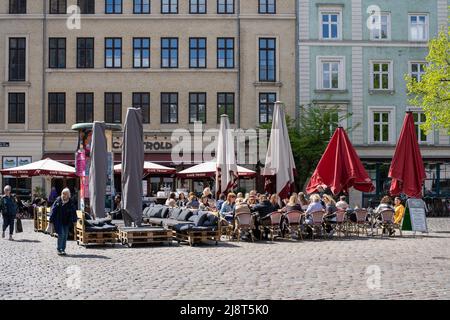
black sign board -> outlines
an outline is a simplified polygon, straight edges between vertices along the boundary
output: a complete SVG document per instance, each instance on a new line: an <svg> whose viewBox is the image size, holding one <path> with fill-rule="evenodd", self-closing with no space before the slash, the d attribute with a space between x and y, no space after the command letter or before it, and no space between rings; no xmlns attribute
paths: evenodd
<svg viewBox="0 0 450 320"><path fill-rule="evenodd" d="M10 147L10 143L8 142L0 142L0 148L6 148Z"/></svg>

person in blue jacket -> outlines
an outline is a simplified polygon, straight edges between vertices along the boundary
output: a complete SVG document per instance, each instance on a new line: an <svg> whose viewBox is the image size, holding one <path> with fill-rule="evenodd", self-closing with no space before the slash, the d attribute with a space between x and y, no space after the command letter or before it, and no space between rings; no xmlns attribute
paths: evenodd
<svg viewBox="0 0 450 320"><path fill-rule="evenodd" d="M77 221L76 208L71 198L70 191L67 187L62 192L60 197L57 198L53 204L51 211L50 222L53 223L55 230L58 235L57 243L57 247L58 255L65 255L66 244L70 228L72 228L74 223Z"/></svg>
<svg viewBox="0 0 450 320"><path fill-rule="evenodd" d="M14 198L11 193L11 186L8 185L4 187L4 195L0 199L0 210L2 213L3 219L2 238L5 238L5 232L9 226L9 240L13 241L14 223L18 208L17 204Z"/></svg>

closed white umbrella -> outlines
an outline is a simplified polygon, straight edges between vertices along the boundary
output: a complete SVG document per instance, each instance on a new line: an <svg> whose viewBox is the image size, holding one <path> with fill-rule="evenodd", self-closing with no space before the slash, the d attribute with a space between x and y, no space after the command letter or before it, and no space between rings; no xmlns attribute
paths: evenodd
<svg viewBox="0 0 450 320"><path fill-rule="evenodd" d="M143 173L144 175L153 174L172 174L176 173L176 169L160 165L152 162L147 161L145 162L144 163L143 169ZM114 166L114 171L117 172L121 172L122 170L122 164L118 164Z"/></svg>
<svg viewBox="0 0 450 320"><path fill-rule="evenodd" d="M222 115L221 119L216 156L216 194L226 193L235 188L238 177L238 170L236 162L234 143L234 138L230 126L228 115Z"/></svg>
<svg viewBox="0 0 450 320"><path fill-rule="evenodd" d="M281 102L276 102L274 106L271 134L266 157L265 166L261 174L266 177L266 192L275 193L282 199L286 199L293 190L294 184L294 175L296 169L286 123L286 117Z"/></svg>

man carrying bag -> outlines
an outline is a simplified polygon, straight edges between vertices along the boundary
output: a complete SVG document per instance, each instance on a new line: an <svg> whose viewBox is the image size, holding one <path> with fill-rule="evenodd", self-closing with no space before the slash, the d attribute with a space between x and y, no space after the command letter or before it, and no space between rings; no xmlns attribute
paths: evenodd
<svg viewBox="0 0 450 320"><path fill-rule="evenodd" d="M14 230L14 221L16 217L17 211L17 204L14 197L11 194L11 186L7 185L4 189L4 195L0 199L0 210L2 213L3 219L2 238L5 238L5 233L7 228L9 227L9 240L12 241L14 237L12 237Z"/></svg>

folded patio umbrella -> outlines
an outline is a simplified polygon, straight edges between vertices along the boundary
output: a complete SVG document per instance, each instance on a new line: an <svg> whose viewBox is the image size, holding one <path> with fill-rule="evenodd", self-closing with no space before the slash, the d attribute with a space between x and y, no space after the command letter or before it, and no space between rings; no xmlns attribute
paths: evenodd
<svg viewBox="0 0 450 320"><path fill-rule="evenodd" d="M90 152L91 159L89 173L89 192L91 212L98 218L102 218L106 216L105 211L105 202L107 178L107 142L105 132L105 123L96 121L93 125L92 141L91 146L91 154Z"/></svg>
<svg viewBox="0 0 450 320"><path fill-rule="evenodd" d="M194 166L185 170L179 172L177 175L178 178L188 179L199 178L214 178L216 174L216 162L206 162ZM252 178L256 176L256 172L246 168L237 165L238 176L241 178Z"/></svg>
<svg viewBox="0 0 450 320"><path fill-rule="evenodd" d="M357 190L364 192L370 192L375 189L373 184L351 143L344 129L340 127L338 127L332 137L307 186L306 191L310 193L316 192L319 186L324 187L330 187L332 193L336 195L343 191L348 193L349 188L353 187Z"/></svg>
<svg viewBox="0 0 450 320"><path fill-rule="evenodd" d="M407 112L398 142L395 151L390 168L388 176L392 179L390 190L391 195L396 195L403 193L409 196L409 197L420 198L422 194L422 186L426 176L423 162L418 142L413 116L412 112Z"/></svg>
<svg viewBox="0 0 450 320"><path fill-rule="evenodd" d="M144 160L143 127L142 120L142 111L138 108L128 108L125 124L124 131L122 149L122 208L131 218L137 226L141 226L142 216L142 200L143 190L142 183Z"/></svg>
<svg viewBox="0 0 450 320"><path fill-rule="evenodd" d="M160 165L152 162L146 161L144 162L143 171L143 175L145 176L151 174L174 174L176 173L176 169ZM122 170L122 164L118 164L114 166L115 173L116 172L120 173Z"/></svg>
<svg viewBox="0 0 450 320"><path fill-rule="evenodd" d="M217 197L222 193L227 193L236 187L238 176L238 170L236 162L234 143L234 138L230 129L230 125L228 115L222 115L221 120L217 147L216 172L216 193Z"/></svg>
<svg viewBox="0 0 450 320"><path fill-rule="evenodd" d="M278 194L281 200L287 198L294 189L294 178L296 169L289 137L288 132L285 113L280 102L276 102L274 106L272 126L268 149L265 162L265 166L261 173L266 178L265 187L266 192Z"/></svg>
<svg viewBox="0 0 450 320"><path fill-rule="evenodd" d="M76 177L75 168L53 160L48 158L42 160L24 165L18 167L0 170L0 172L4 175L19 177L47 176L54 177Z"/></svg>

